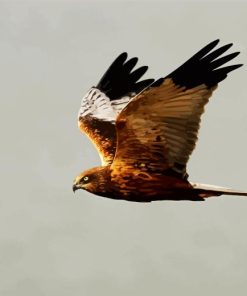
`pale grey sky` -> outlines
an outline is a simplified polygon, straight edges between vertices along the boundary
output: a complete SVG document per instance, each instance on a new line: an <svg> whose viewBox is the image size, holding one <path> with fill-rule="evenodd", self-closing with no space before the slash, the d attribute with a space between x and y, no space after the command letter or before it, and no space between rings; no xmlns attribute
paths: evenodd
<svg viewBox="0 0 247 296"><path fill-rule="evenodd" d="M235 59L237 63L245 63L246 66L231 73L214 94L203 117L198 144L189 163L190 180L247 190L246 176L247 156L247 100L246 95L247 53L247 4L243 2L165 2L139 2L31 1L0 1L0 8L1 138L0 155L2 184L0 202L0 295L7 296L98 296L131 296L170 295L175 296L246 295L247 249L247 200L242 197L221 197L199 203L185 202L156 202L149 204L140 204L104 199L82 191L74 195L71 188L73 179L79 172L99 164L99 158L91 142L77 130L77 114L81 98L91 85L96 84L105 70L116 56L123 51L140 58L140 65L150 65L147 77L159 78L173 70L198 50L212 40L220 38L222 45L234 41L234 47L229 51L241 51L241 55Z"/></svg>

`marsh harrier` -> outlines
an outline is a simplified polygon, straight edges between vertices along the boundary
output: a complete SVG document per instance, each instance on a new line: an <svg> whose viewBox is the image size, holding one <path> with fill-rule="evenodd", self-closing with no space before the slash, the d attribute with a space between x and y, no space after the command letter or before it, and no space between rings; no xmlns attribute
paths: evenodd
<svg viewBox="0 0 247 296"><path fill-rule="evenodd" d="M135 57L128 60L127 53L121 53L108 69L96 87L92 87L82 99L78 117L78 123L80 130L86 134L96 146L102 161L102 166L93 168L78 175L74 181L73 190L84 189L96 195L114 199L121 199L138 202L148 202L156 200L188 200L197 201L205 198L224 194L231 195L247 195L247 193L234 190L228 188L189 182L186 167L190 156L195 147L202 114L209 99L219 83L226 78L228 73L243 65L239 64L220 67L237 56L240 52L236 52L222 56L233 44L228 44L215 49L220 40L215 40L203 48L168 76L157 80L149 79L138 81L149 67L145 66L135 69L138 59Z"/></svg>

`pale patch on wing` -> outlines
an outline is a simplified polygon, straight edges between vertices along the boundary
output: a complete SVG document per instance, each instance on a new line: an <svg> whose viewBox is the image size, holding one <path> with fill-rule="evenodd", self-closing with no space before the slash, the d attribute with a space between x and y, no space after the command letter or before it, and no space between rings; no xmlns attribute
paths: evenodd
<svg viewBox="0 0 247 296"><path fill-rule="evenodd" d="M100 119L104 121L115 121L117 114L117 113L112 106L111 103L110 99L102 92L96 88L92 87L88 92L82 99L81 101L81 105L79 111L78 117L84 117L87 115L89 115L95 118Z"/></svg>
<svg viewBox="0 0 247 296"><path fill-rule="evenodd" d="M122 111L124 107L128 104L130 100L135 94L133 92L133 95L129 96L125 96L119 99L115 100L111 102L112 107L117 113L118 114Z"/></svg>
<svg viewBox="0 0 247 296"><path fill-rule="evenodd" d="M119 99L111 101L104 93L97 89L97 88L94 87L89 90L87 94L82 98L78 116L78 118L83 117L87 116L85 115L90 115L91 117L99 119L104 121L115 122L117 116L126 105L127 105L131 98L130 96L125 96Z"/></svg>

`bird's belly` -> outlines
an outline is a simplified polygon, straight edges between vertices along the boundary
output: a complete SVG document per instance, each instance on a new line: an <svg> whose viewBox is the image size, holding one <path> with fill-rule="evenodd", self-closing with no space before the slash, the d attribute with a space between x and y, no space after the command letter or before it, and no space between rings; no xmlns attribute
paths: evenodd
<svg viewBox="0 0 247 296"><path fill-rule="evenodd" d="M124 199L130 201L143 202L147 202L157 200L196 200L195 195L189 182L185 180L173 176L161 175L152 175L145 173L141 173L136 175L129 175L117 176L112 178L111 195L110 197L116 199Z"/></svg>

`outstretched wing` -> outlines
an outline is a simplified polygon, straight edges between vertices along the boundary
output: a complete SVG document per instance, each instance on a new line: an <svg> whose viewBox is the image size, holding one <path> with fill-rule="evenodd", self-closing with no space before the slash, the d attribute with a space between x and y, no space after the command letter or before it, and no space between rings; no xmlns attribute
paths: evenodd
<svg viewBox="0 0 247 296"><path fill-rule="evenodd" d="M151 171L159 173L170 172L175 172L185 177L186 175L186 164L195 146L201 118L204 108L217 84L225 78L229 72L241 66L242 65L235 65L218 68L238 55L238 52L220 57L232 44L226 45L216 50L212 50L220 40L216 40L202 49L180 67L169 75L154 82L152 86L145 90L134 98L122 111L118 116L116 125L117 129L117 150L112 166L113 171L130 170L128 169L140 168L144 171Z"/></svg>
<svg viewBox="0 0 247 296"><path fill-rule="evenodd" d="M81 131L86 133L91 140L95 145L100 155L103 165L110 164L112 161L115 154L116 146L116 140L115 121L117 116L120 112L127 104L132 97L148 86L155 80L151 79L148 79L137 82L144 74L147 71L148 67L144 66L132 71L139 59L135 57L127 61L127 53L124 52L112 63L96 87L92 87L82 99L78 117L78 124Z"/></svg>

